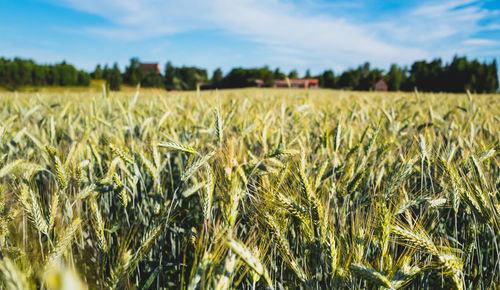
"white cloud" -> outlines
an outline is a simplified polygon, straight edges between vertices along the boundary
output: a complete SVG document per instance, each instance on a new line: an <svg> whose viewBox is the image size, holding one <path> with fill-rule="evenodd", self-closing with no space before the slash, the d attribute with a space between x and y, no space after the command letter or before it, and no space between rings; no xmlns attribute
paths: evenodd
<svg viewBox="0 0 500 290"><path fill-rule="evenodd" d="M496 46L500 45L500 42L491 39L473 38L469 38L471 39L464 40L462 43L466 45L489 46Z"/></svg>
<svg viewBox="0 0 500 290"><path fill-rule="evenodd" d="M467 39L476 33L488 29L484 26L480 25L480 22L493 17L498 12L484 9L478 1L464 0L466 1L449 1L438 4L433 4L425 3L403 15L388 23L384 28L388 33L393 33L394 40L404 41L408 43L417 44L421 47L428 47L432 46L437 47L444 44L449 38ZM456 41L455 45L461 42Z"/></svg>
<svg viewBox="0 0 500 290"><path fill-rule="evenodd" d="M115 38L131 41L161 37L196 30L219 30L266 46L275 53L275 59L296 59L297 64L308 60L313 62L328 59L335 66L346 66L350 63L359 63L369 59L376 65L387 66L390 62L409 63L413 60L460 52L460 44L479 44L478 40L470 37L485 28L478 23L483 20L490 18L499 12L484 9L479 1L473 0L453 0L438 4L424 3L412 9L408 9L390 19L362 23L353 19L344 19L340 7L337 13L331 11L327 14L302 7L312 0L301 2L294 2L275 0L214 0L210 1L196 0L173 1L151 0L54 0L71 8L101 16L109 21L110 25L103 27L83 27L84 32L108 38ZM489 23L489 28L499 24ZM486 43L488 39L483 39L482 44Z"/></svg>
<svg viewBox="0 0 500 290"><path fill-rule="evenodd" d="M279 47L289 47L300 51L305 55L329 56L333 58L348 57L371 59L395 59L402 60L413 55L422 55L423 53L417 49L390 44L379 39L368 29L362 26L352 24L339 17L329 16L320 14L312 16L304 15L299 12L297 7L290 7L276 2L266 7L264 1L241 1L237 3L233 1L218 0L221 7L230 7L227 11L216 16L214 20L218 25L237 35L243 35L257 42Z"/></svg>

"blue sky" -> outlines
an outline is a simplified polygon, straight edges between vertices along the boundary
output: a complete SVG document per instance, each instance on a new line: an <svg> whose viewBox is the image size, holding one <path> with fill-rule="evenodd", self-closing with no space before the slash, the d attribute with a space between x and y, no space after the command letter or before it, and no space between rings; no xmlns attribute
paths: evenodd
<svg viewBox="0 0 500 290"><path fill-rule="evenodd" d="M193 65L206 68L211 72L220 66L226 74L233 66L251 67L268 65L272 68L279 67L286 72L295 69L302 73L309 67L314 74L331 68L337 73L368 61L375 67L387 69L391 63L410 65L414 60L441 58L447 63L456 54L489 61L500 57L500 1L453 0L449 1L382 1L368 0L356 1L298 0L195 0L173 1L163 0L0 0L0 56L31 58L40 63L52 63L64 60L86 70L92 70L98 64L118 62L122 70L134 55L145 61L160 62L162 69L168 59L175 65Z"/></svg>

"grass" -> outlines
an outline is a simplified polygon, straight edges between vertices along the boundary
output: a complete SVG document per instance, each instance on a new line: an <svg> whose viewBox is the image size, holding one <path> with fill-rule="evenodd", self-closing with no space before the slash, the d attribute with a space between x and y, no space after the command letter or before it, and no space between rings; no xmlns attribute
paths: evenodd
<svg viewBox="0 0 500 290"><path fill-rule="evenodd" d="M94 90L85 91L0 93L0 284L7 289L154 288L220 289L237 288L324 288L417 289L426 288L485 289L496 288L500 282L500 252L498 246L500 235L500 95L397 93L377 93L319 90L244 89L201 92L170 92L146 90L104 94Z"/></svg>

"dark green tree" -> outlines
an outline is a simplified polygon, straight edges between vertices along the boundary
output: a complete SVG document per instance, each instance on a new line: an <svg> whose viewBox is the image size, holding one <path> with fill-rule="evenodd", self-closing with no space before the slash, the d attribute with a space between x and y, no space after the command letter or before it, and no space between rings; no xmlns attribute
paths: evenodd
<svg viewBox="0 0 500 290"><path fill-rule="evenodd" d="M121 87L122 83L122 76L117 63L114 63L113 67L109 74L108 75L107 83L109 87L110 90L115 91L119 91Z"/></svg>
<svg viewBox="0 0 500 290"><path fill-rule="evenodd" d="M77 85L80 86L88 86L90 85L91 77L89 73L84 71L79 71L78 74L77 81Z"/></svg>
<svg viewBox="0 0 500 290"><path fill-rule="evenodd" d="M46 66L35 66L33 70L33 77L32 75L33 80L33 84L36 86L42 86L47 85L47 81L48 67Z"/></svg>
<svg viewBox="0 0 500 290"><path fill-rule="evenodd" d="M367 91L370 90L374 90L375 84L382 76L382 71L377 69L372 69L374 70L369 70L366 75L363 75L360 79L357 87L355 88L358 90L363 90Z"/></svg>
<svg viewBox="0 0 500 290"><path fill-rule="evenodd" d="M12 88L17 88L22 85L22 80L19 66L17 62L10 62L7 66L7 71L9 75L9 80L8 85Z"/></svg>
<svg viewBox="0 0 500 290"><path fill-rule="evenodd" d="M174 81L176 70L175 68L170 61L168 61L165 68L165 87L167 90L171 90L178 86L177 82L176 80L176 84L174 84Z"/></svg>
<svg viewBox="0 0 500 290"><path fill-rule="evenodd" d="M279 68L276 68L274 72L274 79L277 80L284 80L286 76L283 72L281 72Z"/></svg>
<svg viewBox="0 0 500 290"><path fill-rule="evenodd" d="M15 62L17 63L19 71L19 81L18 79L19 85L31 85L33 84L32 77L32 73L34 65L34 62L30 60L23 60L19 58L15 58Z"/></svg>
<svg viewBox="0 0 500 290"><path fill-rule="evenodd" d="M123 79L124 79L124 83L129 84L127 85L135 86L140 83L141 83L144 78L145 78L146 74L140 64L140 62L138 58L135 57L130 59L130 65L126 67Z"/></svg>
<svg viewBox="0 0 500 290"><path fill-rule="evenodd" d="M219 68L217 68L213 73L212 79L212 83L215 87L219 88L222 83L223 79L223 73L221 69Z"/></svg>
<svg viewBox="0 0 500 290"><path fill-rule="evenodd" d="M288 78L291 79L297 79L298 77L298 72L296 70L292 70L288 75Z"/></svg>
<svg viewBox="0 0 500 290"><path fill-rule="evenodd" d="M104 80L108 80L109 76L110 76L111 70L108 66L106 63L103 69L103 78Z"/></svg>
<svg viewBox="0 0 500 290"><path fill-rule="evenodd" d="M444 86L442 80L443 76L443 72L442 63L441 59L436 59L434 60L428 64L427 73L427 77L424 81L424 90L429 91L435 91L435 92L444 90Z"/></svg>
<svg viewBox="0 0 500 290"><path fill-rule="evenodd" d="M103 72L101 68L101 66L102 65L98 64L95 69L93 73L91 75L93 79L98 80L105 78L103 76Z"/></svg>
<svg viewBox="0 0 500 290"><path fill-rule="evenodd" d="M496 59L494 59L492 63L489 65L484 64L484 69L485 73L484 80L485 83L484 88L484 92L492 93L497 91L499 88L498 72L497 68Z"/></svg>
<svg viewBox="0 0 500 290"><path fill-rule="evenodd" d="M234 68L226 75L223 81L224 87L231 88L240 88L250 86L250 81L248 78L249 76L248 71L242 68Z"/></svg>
<svg viewBox="0 0 500 290"><path fill-rule="evenodd" d="M175 89L188 90L195 90L198 84L202 82L207 82L207 73L205 69L201 69L196 67L182 67L176 69L176 73L173 75L179 79L174 81L174 85Z"/></svg>
<svg viewBox="0 0 500 290"><path fill-rule="evenodd" d="M73 66L69 65L64 61L60 64L56 65L57 68L60 76L59 83L59 85L63 86L67 86L76 85L77 83L78 77L78 73L76 69Z"/></svg>
<svg viewBox="0 0 500 290"><path fill-rule="evenodd" d="M405 74L403 69L399 67L395 64L392 64L390 68L388 73L385 75L385 79L387 83L389 91L398 91L402 89L402 86L405 80Z"/></svg>
<svg viewBox="0 0 500 290"><path fill-rule="evenodd" d="M251 69L252 78L263 80L266 87L270 87L273 86L274 82L274 72L271 70L270 70L268 66L264 66L263 68L257 69L256 71L252 71Z"/></svg>
<svg viewBox="0 0 500 290"><path fill-rule="evenodd" d="M266 86L271 87L274 83L274 72L266 66L260 68L253 68L249 69L241 68L236 68L230 71L226 76L223 81L224 87L231 88L238 88L254 86L255 80L262 80Z"/></svg>
<svg viewBox="0 0 500 290"><path fill-rule="evenodd" d="M51 85L56 86L60 84L60 73L57 67L55 66L50 66L49 71L48 80L48 84Z"/></svg>
<svg viewBox="0 0 500 290"><path fill-rule="evenodd" d="M141 82L141 86L148 87L164 88L164 80L162 76L156 72L154 71L150 71L152 72L146 73Z"/></svg>
<svg viewBox="0 0 500 290"><path fill-rule="evenodd" d="M322 86L325 88L335 88L336 83L334 73L332 70L326 70L322 75Z"/></svg>
<svg viewBox="0 0 500 290"><path fill-rule="evenodd" d="M360 74L359 71L352 69L348 69L341 74L337 83L337 87L339 88L348 89L353 89L357 87L358 87L359 82L360 78Z"/></svg>

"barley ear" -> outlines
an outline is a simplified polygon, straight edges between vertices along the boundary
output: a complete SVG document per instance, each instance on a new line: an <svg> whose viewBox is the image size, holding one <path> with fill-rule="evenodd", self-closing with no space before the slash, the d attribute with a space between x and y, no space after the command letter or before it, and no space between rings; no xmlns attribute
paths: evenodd
<svg viewBox="0 0 500 290"><path fill-rule="evenodd" d="M215 130L217 139L220 145L222 142L222 137L223 139L222 132L222 124L219 111L216 107L214 111L215 125Z"/></svg>
<svg viewBox="0 0 500 290"><path fill-rule="evenodd" d="M358 276L369 282L371 284L381 287L390 288L388 289L393 289L391 284L387 277L386 277L382 274L381 273L361 264L358 263L354 263L349 265L349 270L356 276Z"/></svg>
<svg viewBox="0 0 500 290"><path fill-rule="evenodd" d="M232 250L250 267L259 275L264 277L269 287L273 288L272 281L269 276L267 270L258 257L257 257L241 242L234 239L230 239L226 241L226 246Z"/></svg>
<svg viewBox="0 0 500 290"><path fill-rule="evenodd" d="M50 253L46 266L47 267L52 264L62 256L67 249L69 249L77 232L79 231L81 222L79 218L76 218L61 236L58 238L57 243Z"/></svg>

